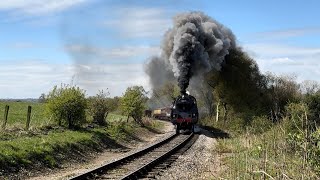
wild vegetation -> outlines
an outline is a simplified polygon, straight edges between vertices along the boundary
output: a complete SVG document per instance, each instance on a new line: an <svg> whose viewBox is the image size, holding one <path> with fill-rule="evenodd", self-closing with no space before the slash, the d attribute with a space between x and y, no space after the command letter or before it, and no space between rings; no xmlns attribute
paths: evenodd
<svg viewBox="0 0 320 180"><path fill-rule="evenodd" d="M319 83L308 81L298 84L293 77L287 76L278 76L270 73L264 74L260 73L258 67L252 59L242 52L236 51L232 51L226 58L226 64L220 73L213 73L208 75L208 83L214 83L212 90L214 99L216 116L209 116L201 123L211 126L218 127L228 132L232 135L232 139L222 139L218 141L217 153L224 154L227 165L222 177L229 179L253 179L261 177L266 178L283 179L302 179L307 178L318 179L320 174L319 168L320 160L318 156L320 148L318 147L319 137L318 123L320 98Z"/></svg>
<svg viewBox="0 0 320 180"><path fill-rule="evenodd" d="M50 91L47 97L47 104L46 108L48 116L50 116L56 121L57 121L59 126L63 125L67 125L69 129L82 125L86 121L85 114L85 110L87 107L87 101L85 97L85 92L78 87L66 85L61 85L60 89L56 86Z"/></svg>
<svg viewBox="0 0 320 180"><path fill-rule="evenodd" d="M145 104L147 100L146 92L145 91L142 86L134 86L128 88L123 96L120 100L121 110L123 114L127 116L127 118L128 120L130 116L131 117L138 123L142 125L143 125L142 120L143 112L145 108L146 110Z"/></svg>
<svg viewBox="0 0 320 180"><path fill-rule="evenodd" d="M98 123L100 125L105 125L106 123L106 117L108 116L109 112L116 110L118 104L118 100L116 99L109 98L109 93L102 90L95 96L91 97L88 98L89 107L88 110L89 114L92 116L94 122Z"/></svg>
<svg viewBox="0 0 320 180"><path fill-rule="evenodd" d="M270 73L265 74L261 73L258 66L255 61L239 48L234 48L229 51L222 66L221 71L212 71L206 74L202 79L189 87L190 91L197 99L201 117L200 123L204 126L209 127L218 128L229 133L231 138L218 140L218 148L214 151L224 158L227 167L220 177L230 179L255 179L261 177L279 179L283 178L298 179L309 177L315 179L319 178L320 172L319 143L320 139L318 127L319 127L320 103L320 87L318 83L313 81L305 81L301 83L296 82L295 77L283 75L277 75ZM151 97L150 101L157 102L159 97L163 99L171 99L175 89L172 85L170 92L167 93L168 88L165 88L170 82L161 87L153 90L155 94Z"/></svg>

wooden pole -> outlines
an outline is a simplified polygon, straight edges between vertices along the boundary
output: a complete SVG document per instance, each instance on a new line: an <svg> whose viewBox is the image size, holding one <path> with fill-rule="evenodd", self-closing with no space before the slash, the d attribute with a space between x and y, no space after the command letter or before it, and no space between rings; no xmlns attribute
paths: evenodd
<svg viewBox="0 0 320 180"><path fill-rule="evenodd" d="M30 120L32 107L30 106L28 106L27 116L26 129L27 130L29 130L30 124Z"/></svg>
<svg viewBox="0 0 320 180"><path fill-rule="evenodd" d="M7 104L5 107L4 118L4 120L2 126L2 130L5 130L7 122L8 117L9 107Z"/></svg>
<svg viewBox="0 0 320 180"><path fill-rule="evenodd" d="M219 108L220 102L219 100L216 106L216 122L220 121L219 120Z"/></svg>

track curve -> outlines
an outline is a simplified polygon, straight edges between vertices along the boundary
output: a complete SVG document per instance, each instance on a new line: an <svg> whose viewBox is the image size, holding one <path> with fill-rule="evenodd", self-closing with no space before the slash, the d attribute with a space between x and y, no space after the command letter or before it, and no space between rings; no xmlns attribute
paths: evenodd
<svg viewBox="0 0 320 180"><path fill-rule="evenodd" d="M170 156L182 150L187 147L192 145L196 138L193 133L188 134L175 134L171 135L167 138L162 141L155 144L147 147L137 152L135 152L127 156L120 159L84 173L75 177L71 178L71 180L90 179L136 179L148 176L152 170L154 175L154 170L153 168L162 163L167 159L170 159Z"/></svg>

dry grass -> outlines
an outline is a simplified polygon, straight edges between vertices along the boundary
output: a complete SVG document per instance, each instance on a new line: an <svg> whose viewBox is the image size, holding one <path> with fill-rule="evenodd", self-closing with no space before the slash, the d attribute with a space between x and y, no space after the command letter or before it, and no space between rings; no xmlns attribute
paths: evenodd
<svg viewBox="0 0 320 180"><path fill-rule="evenodd" d="M220 154L229 153L224 160L227 166L227 167L222 176L227 179L319 179L319 176L313 171L311 166L306 157L306 154L294 153L285 138L288 137L288 133L282 125L277 125L270 130L264 133L258 135L252 134L248 131L241 136L229 139L222 139L218 140L218 147L216 151Z"/></svg>

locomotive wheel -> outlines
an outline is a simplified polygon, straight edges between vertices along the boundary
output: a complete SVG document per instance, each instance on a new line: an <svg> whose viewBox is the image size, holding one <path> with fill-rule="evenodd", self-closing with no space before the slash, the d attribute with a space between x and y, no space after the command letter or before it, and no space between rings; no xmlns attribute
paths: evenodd
<svg viewBox="0 0 320 180"><path fill-rule="evenodd" d="M194 133L195 131L195 125L192 125L191 128L191 132Z"/></svg>
<svg viewBox="0 0 320 180"><path fill-rule="evenodd" d="M179 134L180 132L180 128L178 124L177 123L176 130L176 134Z"/></svg>

